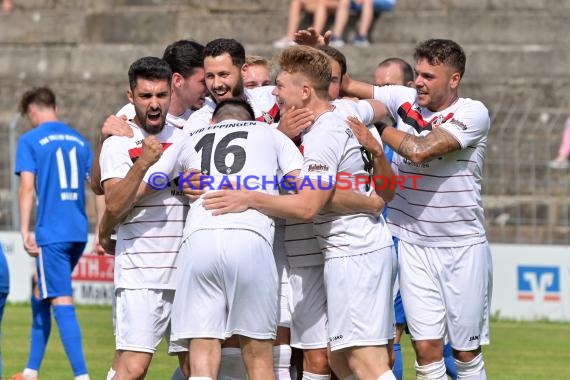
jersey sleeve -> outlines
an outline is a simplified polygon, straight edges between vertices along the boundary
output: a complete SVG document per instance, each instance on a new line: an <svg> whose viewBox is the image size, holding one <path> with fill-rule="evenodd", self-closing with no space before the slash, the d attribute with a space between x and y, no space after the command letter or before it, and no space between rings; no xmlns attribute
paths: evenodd
<svg viewBox="0 0 570 380"><path fill-rule="evenodd" d="M307 177L313 180L317 180L328 183L336 183L336 177L340 161L340 156L344 150L348 136L345 131L340 125L332 126L327 125L326 128L319 128L311 131L304 136L302 147L302 151L304 158L303 165L300 176L303 178Z"/></svg>
<svg viewBox="0 0 570 380"><path fill-rule="evenodd" d="M104 181L113 178L124 178L132 165L132 161L127 148L128 145L123 137L111 136L104 141L100 155L101 179L101 186Z"/></svg>
<svg viewBox="0 0 570 380"><path fill-rule="evenodd" d="M20 175L21 172L31 172L35 174L37 170L35 154L28 139L24 135L18 142L16 154L15 169L15 174Z"/></svg>
<svg viewBox="0 0 570 380"><path fill-rule="evenodd" d="M119 116L126 116L128 120L131 120L135 118L136 114L134 105L131 103L129 103L125 105L114 115L121 117Z"/></svg>
<svg viewBox="0 0 570 380"><path fill-rule="evenodd" d="M460 144L463 150L469 146L475 145L485 138L489 132L490 124L489 112L485 106L480 101L472 101L464 104L455 111L452 118L439 126L454 136Z"/></svg>
<svg viewBox="0 0 570 380"><path fill-rule="evenodd" d="M403 103L408 102L412 99L414 99L416 89L404 86L392 85L387 86L374 86L373 91L373 97L385 105L393 119L397 119L397 113L399 108Z"/></svg>
<svg viewBox="0 0 570 380"><path fill-rule="evenodd" d="M279 131L273 129L272 132L275 137L277 143L278 155L278 162L279 168L284 175L296 170L301 170L303 163L303 157L299 150L291 140L285 135Z"/></svg>

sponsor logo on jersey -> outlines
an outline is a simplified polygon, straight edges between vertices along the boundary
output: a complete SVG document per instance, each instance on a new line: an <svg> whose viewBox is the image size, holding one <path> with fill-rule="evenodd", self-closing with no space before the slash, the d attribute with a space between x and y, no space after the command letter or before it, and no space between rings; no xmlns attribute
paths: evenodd
<svg viewBox="0 0 570 380"><path fill-rule="evenodd" d="M522 301L536 301L559 302L561 298L560 293L560 272L559 267L535 266L518 266L518 299Z"/></svg>
<svg viewBox="0 0 570 380"><path fill-rule="evenodd" d="M308 172L314 172L318 171L327 172L329 169L328 165L324 164L310 164L308 168Z"/></svg>
<svg viewBox="0 0 570 380"><path fill-rule="evenodd" d="M466 130L467 128L467 126L462 122L454 118L452 118L449 123L454 126L462 130Z"/></svg>

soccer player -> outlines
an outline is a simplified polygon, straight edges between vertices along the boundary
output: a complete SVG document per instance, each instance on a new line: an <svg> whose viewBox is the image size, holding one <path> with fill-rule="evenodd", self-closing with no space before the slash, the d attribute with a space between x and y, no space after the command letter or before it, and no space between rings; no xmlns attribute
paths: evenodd
<svg viewBox="0 0 570 380"><path fill-rule="evenodd" d="M394 165L398 172L422 175L415 188L397 189L397 196L389 206L388 222L394 235L399 238L400 287L408 324L416 353L416 372L418 378L446 379L446 370L443 357L443 340L446 333L453 350L458 378L485 379L486 375L481 346L487 339L486 325L488 321L492 279L490 251L484 228L485 224L480 192L487 138L490 122L488 110L481 102L459 97L458 90L465 68L466 58L463 49L454 41L443 39L430 39L419 43L415 50L415 89L397 86L375 87L353 81L345 81L345 88L351 95L368 97L372 91L375 98L383 102L397 122L397 128L383 127L379 130L383 141L395 150Z"/></svg>
<svg viewBox="0 0 570 380"><path fill-rule="evenodd" d="M271 74L272 62L261 56L253 55L246 57L246 61L241 70L242 74L244 87L247 89L252 89L258 87L266 86L271 84Z"/></svg>
<svg viewBox="0 0 570 380"><path fill-rule="evenodd" d="M107 209L100 230L100 237L104 247L116 221L122 221L117 228L117 243L115 251L115 270L116 322L115 327L116 349L121 351L115 380L143 378L157 346L168 327L172 302L174 297L176 260L188 205L181 193L173 186L140 201L136 199L136 192L144 174L162 155L162 151L183 136L182 131L166 123L166 117L170 102L172 71L164 60L154 57L145 57L134 62L129 69L129 101L135 105L136 118L129 122L134 137L112 136L104 141L101 153L101 179L104 191Z"/></svg>
<svg viewBox="0 0 570 380"><path fill-rule="evenodd" d="M365 192L364 185L355 185L356 178L368 174L364 169L360 143L345 122L331 111L333 107L328 100L328 89L331 78L331 67L329 57L314 48L299 46L285 49L278 60L281 67L274 92L281 106L286 108L294 106L310 108L317 116L315 122L303 136L301 148L304 153L303 168L300 175L301 181L297 194L277 197L257 192L239 191L210 192L204 196L206 209L215 209L215 215L253 208L272 216L310 221L315 219L315 230L321 251L325 256L325 280L327 297L328 336L331 352L331 367L342 380L352 375L361 378L395 379L389 367L389 358L386 346L392 334L392 284L395 268L395 256L391 239L383 218L361 213L320 212L331 197L338 172L348 172L352 184L357 192ZM371 137L366 139L367 147L377 159L373 162L385 176L391 176L391 171L378 141ZM392 198L385 195L386 201Z"/></svg>
<svg viewBox="0 0 570 380"><path fill-rule="evenodd" d="M81 334L72 299L71 274L83 252L87 240L88 224L85 209L85 182L89 177L92 155L88 141L68 125L58 120L55 95L48 87L30 89L21 98L20 111L35 128L20 137L17 148L15 173L20 176L19 199L21 225L20 230L26 252L36 259L40 297L33 310L33 318L28 362L22 374L18 374L13 378L28 380L37 378L51 329L51 312L52 308L60 333L62 343L72 367L75 379L89 379L83 352ZM30 222L34 199L37 194L37 210L35 236L30 232Z"/></svg>
<svg viewBox="0 0 570 380"><path fill-rule="evenodd" d="M171 91L171 100L165 122L180 129L193 112L203 105L206 94L206 90L204 82L203 57L204 46L192 40L179 40L167 46L163 54L163 58L168 64L172 70ZM136 115L133 103L128 103L118 111L116 115L109 116L102 128L99 144L99 153L104 140L111 135L124 136L132 136L132 130L125 120L133 120ZM183 370L187 356L179 351L183 347L169 347L169 353L178 353L180 365L173 375L172 380L182 380L188 377L188 371ZM92 187L96 194L101 193L97 198L103 198L102 206L98 204L98 215L102 217L105 207L100 180ZM93 167L93 179L100 179L99 161L97 154ZM118 360L117 353L108 374L107 380L111 380L114 375ZM105 250L99 249L97 253L101 254Z"/></svg>
<svg viewBox="0 0 570 380"><path fill-rule="evenodd" d="M190 339L191 376L217 378L221 357L221 342L233 335L238 335L249 379L274 379L272 345L276 336L278 303L278 279L272 249L274 220L252 209L241 214L215 217L201 206L204 199L200 198L192 204L186 223L183 244L180 251L180 272L172 318L172 340ZM153 169L170 175L196 167L210 174L215 190L223 181L250 180L242 185L257 188L262 192L277 194L277 171L286 175L300 169L302 158L297 148L285 135L254 120L253 110L243 98L219 102L213 114L213 125L196 131L181 144L176 144ZM145 178L150 184L154 173L149 172Z"/></svg>

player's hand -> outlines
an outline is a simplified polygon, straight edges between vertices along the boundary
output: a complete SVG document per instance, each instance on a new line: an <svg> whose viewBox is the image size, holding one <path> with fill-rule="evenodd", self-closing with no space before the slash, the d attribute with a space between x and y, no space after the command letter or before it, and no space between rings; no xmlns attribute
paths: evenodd
<svg viewBox="0 0 570 380"><path fill-rule="evenodd" d="M365 124L363 123L355 117L349 116L346 121L347 122L358 141L362 146L366 150L376 157L383 155L383 149L378 141L372 134Z"/></svg>
<svg viewBox="0 0 570 380"><path fill-rule="evenodd" d="M308 28L297 31L294 35L294 40L298 45L317 46L328 45L333 33L329 30L323 35L319 34L312 26Z"/></svg>
<svg viewBox="0 0 570 380"><path fill-rule="evenodd" d="M102 135L106 137L111 136L117 136L134 137L133 130L131 129L127 123L127 117L124 115L119 116L111 115L105 121L101 129Z"/></svg>
<svg viewBox="0 0 570 380"><path fill-rule="evenodd" d="M142 152L139 158L141 162L149 167L151 166L159 160L163 152L162 144L159 141L154 135L150 135L145 138L142 143Z"/></svg>
<svg viewBox="0 0 570 380"><path fill-rule="evenodd" d="M197 169L191 169L183 173L185 178L189 177L188 181L191 183L184 181L183 186L183 194L188 198L193 201L199 198L205 191L201 189L201 184L203 183L200 179L201 175L201 171Z"/></svg>
<svg viewBox="0 0 570 380"><path fill-rule="evenodd" d="M280 131L292 139L298 136L306 129L311 126L315 119L313 112L307 108L302 108L298 109L294 106L293 106L281 114L278 130Z"/></svg>
<svg viewBox="0 0 570 380"><path fill-rule="evenodd" d="M237 213L245 211L249 208L249 198L251 194L251 191L245 190L223 190L221 191L211 191L203 196L204 201L203 205L206 210L212 210L212 216L221 215L229 213Z"/></svg>
<svg viewBox="0 0 570 380"><path fill-rule="evenodd" d="M385 206L385 202L383 198L374 191L371 189L369 198L370 200L371 211L370 214L372 214L378 217L382 212Z"/></svg>
<svg viewBox="0 0 570 380"><path fill-rule="evenodd" d="M103 254L115 255L116 245L116 240L111 238L111 234L102 234L100 233L98 238L99 242L99 246L101 247L101 250L96 253L99 255L105 255Z"/></svg>
<svg viewBox="0 0 570 380"><path fill-rule="evenodd" d="M39 254L39 248L35 240L35 239L34 235L29 232L22 232L22 236L24 248L30 257L37 257Z"/></svg>
<svg viewBox="0 0 570 380"><path fill-rule="evenodd" d="M103 247L100 243L98 234L95 234L95 239L94 239L91 251L91 254L102 256L106 254L106 252Z"/></svg>

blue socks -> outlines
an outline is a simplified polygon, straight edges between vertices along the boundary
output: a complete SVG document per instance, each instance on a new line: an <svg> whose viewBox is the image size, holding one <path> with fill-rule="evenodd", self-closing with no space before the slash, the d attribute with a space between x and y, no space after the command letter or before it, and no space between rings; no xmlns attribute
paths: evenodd
<svg viewBox="0 0 570 380"><path fill-rule="evenodd" d="M87 369L82 348L82 339L79 325L76 317L75 308L73 305L53 305L54 315L60 332L61 340L73 370L74 376L77 376L87 374Z"/></svg>
<svg viewBox="0 0 570 380"><path fill-rule="evenodd" d="M395 361L393 366L392 371L397 380L402 380L403 378L403 361L400 343L394 343L393 347L395 355Z"/></svg>
<svg viewBox="0 0 570 380"><path fill-rule="evenodd" d="M30 340L30 351L28 361L26 368L32 369L38 371L44 356L51 329L51 306L49 302L40 300L35 297L33 294L31 298L32 318L32 324Z"/></svg>
<svg viewBox="0 0 570 380"><path fill-rule="evenodd" d="M446 369L446 373L450 376L452 380L456 380L457 378L457 370L454 358L453 357L451 345L449 343L445 345L444 346L444 353L443 351L445 365Z"/></svg>

